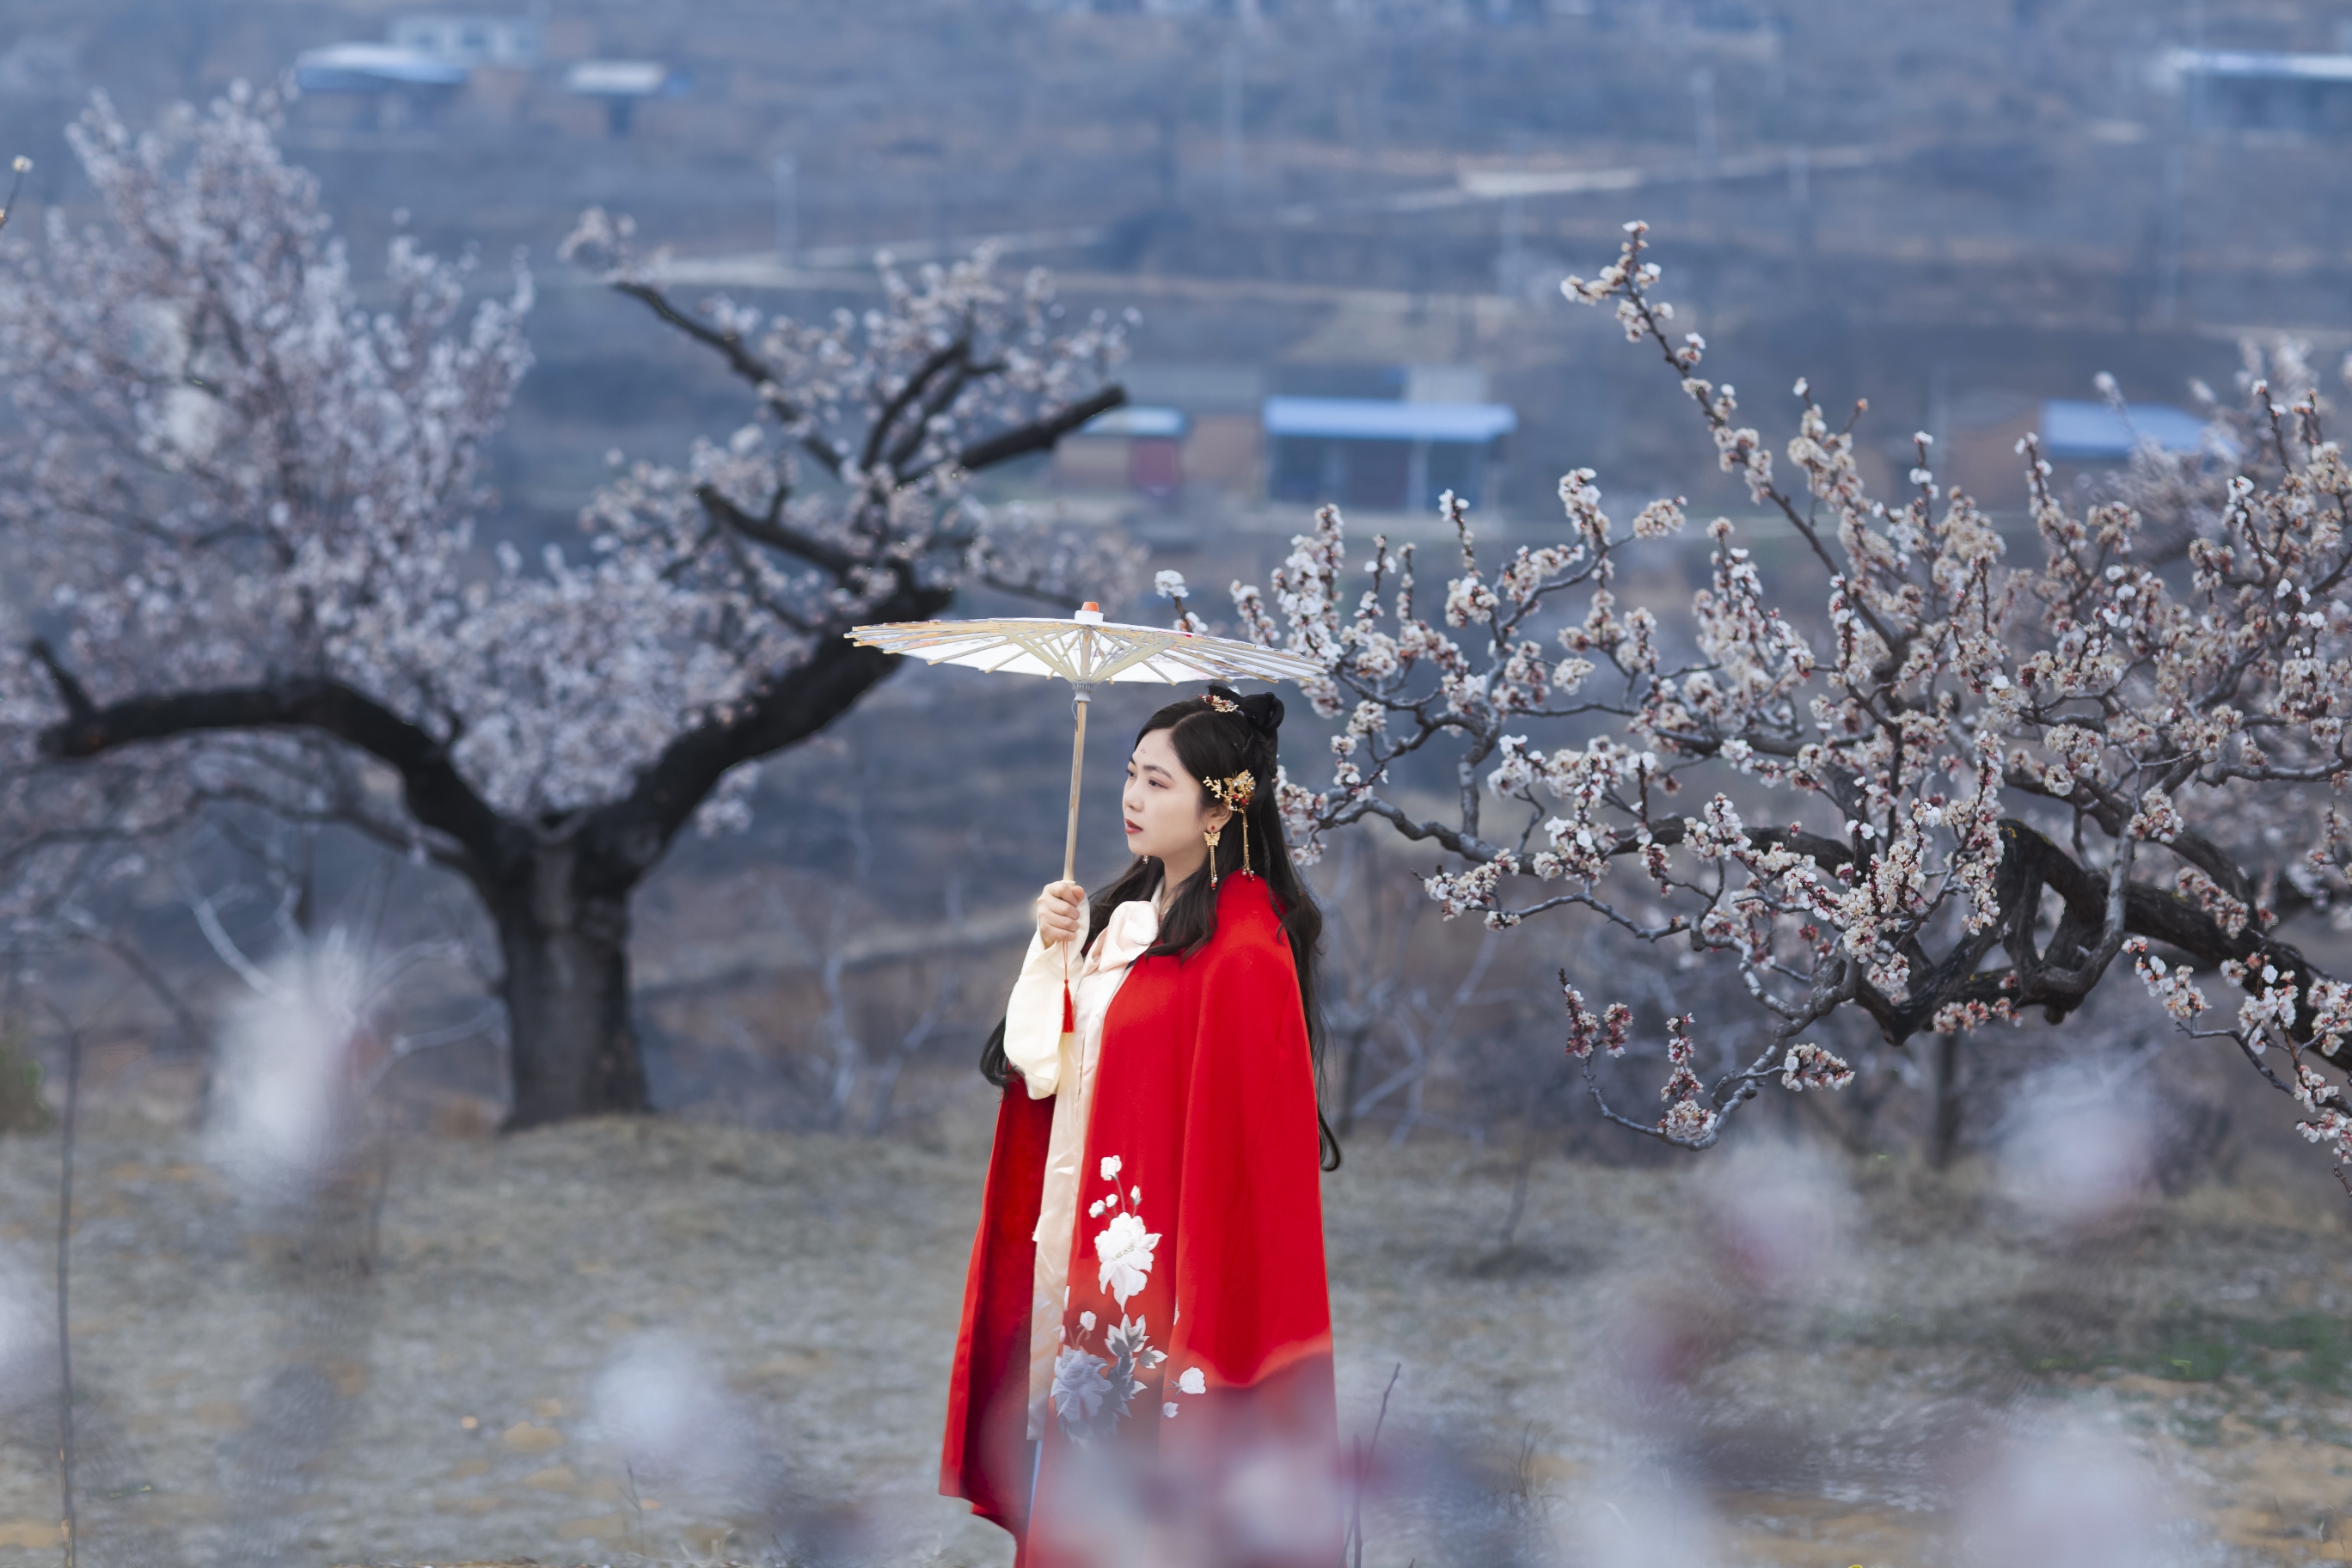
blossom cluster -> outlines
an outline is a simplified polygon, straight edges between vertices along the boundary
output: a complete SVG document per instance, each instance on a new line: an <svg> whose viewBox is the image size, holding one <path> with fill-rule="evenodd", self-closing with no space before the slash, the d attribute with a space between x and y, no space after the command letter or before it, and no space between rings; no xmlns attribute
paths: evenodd
<svg viewBox="0 0 2352 1568"><path fill-rule="evenodd" d="M1587 1010L1583 997L1562 973L1560 981L1569 1024L1568 1054L1579 1059L1588 1059L1597 1047L1610 1058L1622 1056L1632 1020L1631 1009L1622 1002L1612 1003L1597 1016Z"/></svg>
<svg viewBox="0 0 2352 1568"><path fill-rule="evenodd" d="M2124 951L2133 956L2136 972L2153 998L2175 1019L2185 1024L2192 1021L2210 1008L2210 1002L2192 980L2193 970L2186 963L2168 963L2164 958L2149 951L2146 939L2134 937L2126 941Z"/></svg>
<svg viewBox="0 0 2352 1568"><path fill-rule="evenodd" d="M1855 1076L1847 1062L1816 1045L1802 1043L1792 1047L1782 1065L1782 1084L1790 1089L1841 1089L1851 1083Z"/></svg>

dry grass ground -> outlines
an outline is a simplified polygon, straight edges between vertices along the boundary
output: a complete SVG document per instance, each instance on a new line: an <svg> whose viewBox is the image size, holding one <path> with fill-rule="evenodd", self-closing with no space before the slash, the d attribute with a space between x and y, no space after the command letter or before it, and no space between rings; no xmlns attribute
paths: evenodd
<svg viewBox="0 0 2352 1568"><path fill-rule="evenodd" d="M1953 1561L1952 1534L2013 1431L2040 1426L2100 1434L2155 1484L2153 1517L2177 1562L2225 1564L2352 1561L2352 1266L2339 1214L2240 1187L2200 1189L2084 1235L2036 1231L1978 1173L1937 1179L1892 1161L1821 1165L1781 1255L1759 1258L1730 1247L1719 1215L1777 1179L1765 1165L1692 1163L1662 1173L1538 1161L1512 1246L1497 1245L1516 1166L1498 1155L1438 1143L1357 1149L1326 1189L1345 1430L1360 1432L1398 1365L1368 1563L1588 1563L1593 1525L1662 1507L1691 1545L1649 1562L1923 1567ZM698 1499L624 1473L591 1416L596 1375L649 1331L698 1345L749 1416L802 1559L1002 1565L1004 1540L932 1493L938 1430L984 1132L976 1105L929 1145L740 1132L663 1121L599 1122L502 1140L417 1138L395 1150L373 1274L336 1313L304 1300L301 1232L240 1208L187 1135L103 1123L84 1146L73 1339L87 1453L86 1563L199 1561L236 1518L274 1374L301 1359L335 1413L277 1510L296 1527L287 1560L320 1564L751 1560L772 1544L769 1527L728 1499ZM0 1139L0 1265L37 1309L58 1147L52 1135ZM45 1415L17 1413L0 1473L0 1564L54 1562L55 1484Z"/></svg>

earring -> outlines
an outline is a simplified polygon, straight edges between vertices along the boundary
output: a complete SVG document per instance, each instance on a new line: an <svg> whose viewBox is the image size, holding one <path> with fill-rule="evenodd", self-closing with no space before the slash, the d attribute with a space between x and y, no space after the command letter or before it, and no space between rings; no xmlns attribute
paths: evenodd
<svg viewBox="0 0 2352 1568"><path fill-rule="evenodd" d="M1212 877L1213 890L1218 886L1218 872L1216 863L1216 851L1221 840L1221 828L1203 831L1204 840L1208 847L1208 860Z"/></svg>
<svg viewBox="0 0 2352 1568"><path fill-rule="evenodd" d="M1250 862L1249 839L1246 817L1244 814L1241 819L1244 862L1244 875L1254 875Z"/></svg>

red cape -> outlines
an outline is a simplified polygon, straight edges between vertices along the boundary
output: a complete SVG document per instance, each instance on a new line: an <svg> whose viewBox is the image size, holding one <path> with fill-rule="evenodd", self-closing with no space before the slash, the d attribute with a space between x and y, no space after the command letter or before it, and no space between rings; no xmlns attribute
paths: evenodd
<svg viewBox="0 0 2352 1568"><path fill-rule="evenodd" d="M1321 1222L1319 1149L1312 1064L1293 959L1263 879L1236 875L1220 889L1217 934L1192 957L1148 956L1134 963L1108 1012L1083 1163L1065 1332L1079 1364L1039 1455L1025 1435L1033 1243L1052 1107L1014 1082L1003 1102L970 1272L950 1398L941 1489L1015 1533L1024 1568L1088 1564L1128 1553L1137 1529L1183 1531L1205 1560L1227 1563L1334 1562L1340 1538L1329 1316ZM1146 1348L1121 1363L1108 1331L1131 1324Z"/></svg>

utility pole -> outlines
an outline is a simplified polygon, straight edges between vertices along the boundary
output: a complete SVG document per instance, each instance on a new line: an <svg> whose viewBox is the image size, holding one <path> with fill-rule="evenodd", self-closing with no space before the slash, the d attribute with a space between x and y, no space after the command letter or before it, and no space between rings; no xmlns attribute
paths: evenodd
<svg viewBox="0 0 2352 1568"><path fill-rule="evenodd" d="M779 153L771 163L775 190L775 213L774 217L776 246L780 264L790 268L798 250L798 224L797 161L794 153Z"/></svg>
<svg viewBox="0 0 2352 1568"><path fill-rule="evenodd" d="M1501 250L1496 265L1498 293L1507 299L1516 299L1523 293L1527 268L1524 244L1525 214L1523 195L1514 188L1504 201L1501 226ZM1507 173L1515 175L1522 171L1529 138L1525 131L1512 131L1507 138Z"/></svg>
<svg viewBox="0 0 2352 1568"><path fill-rule="evenodd" d="M1692 71L1690 88L1694 101L1696 157L1704 164L1713 166L1718 155L1715 72L1710 65L1701 65Z"/></svg>
<svg viewBox="0 0 2352 1568"><path fill-rule="evenodd" d="M1931 363L1927 394L1925 429L1931 438L1928 466L1948 488L1950 480L1948 468L1950 442L1950 417L1949 367L1948 362L1938 359Z"/></svg>
<svg viewBox="0 0 2352 1568"><path fill-rule="evenodd" d="M2177 326L2181 313L2183 254L2185 244L2187 163L2203 124L2206 73L2202 67L2206 37L2204 0L2189 0L2187 53L2179 80L2180 99L2175 125L2161 155L2158 199L2158 245L2155 315L2159 326Z"/></svg>
<svg viewBox="0 0 2352 1568"><path fill-rule="evenodd" d="M1221 174L1224 199L1229 208L1238 205L1244 172L1244 98L1243 62L1237 40L1228 42L1222 57L1222 147Z"/></svg>
<svg viewBox="0 0 2352 1568"><path fill-rule="evenodd" d="M2178 132L2163 153L2159 175L2158 213L2158 247L2156 285L2155 315L2159 326L2171 327L2178 323L2180 307L2182 259L2185 237L2185 186L2188 132Z"/></svg>
<svg viewBox="0 0 2352 1568"><path fill-rule="evenodd" d="M1793 226L1793 248L1798 296L1801 308L1810 309L1812 303L1816 228L1811 186L1810 149L1801 144L1790 148L1787 173L1788 194Z"/></svg>

